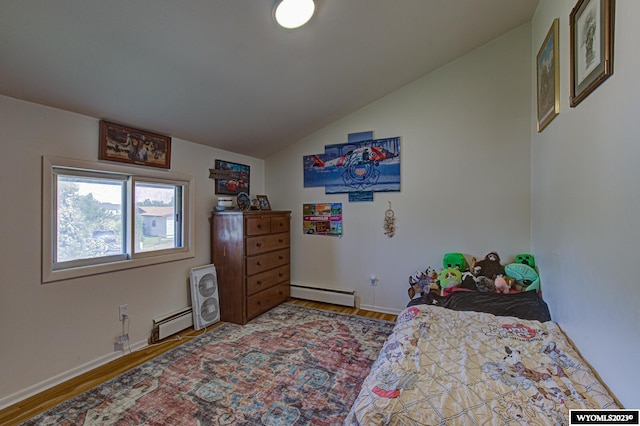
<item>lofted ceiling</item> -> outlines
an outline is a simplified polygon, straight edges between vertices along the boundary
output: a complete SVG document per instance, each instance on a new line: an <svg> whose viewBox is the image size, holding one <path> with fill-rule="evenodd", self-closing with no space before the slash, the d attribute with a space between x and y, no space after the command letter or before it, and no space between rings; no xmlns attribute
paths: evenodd
<svg viewBox="0 0 640 426"><path fill-rule="evenodd" d="M277 27L272 18L273 0L0 0L0 94L103 119L258 158L268 157L334 121L411 82L532 19L539 0L316 0L317 12L311 22L298 30L287 30Z"/></svg>

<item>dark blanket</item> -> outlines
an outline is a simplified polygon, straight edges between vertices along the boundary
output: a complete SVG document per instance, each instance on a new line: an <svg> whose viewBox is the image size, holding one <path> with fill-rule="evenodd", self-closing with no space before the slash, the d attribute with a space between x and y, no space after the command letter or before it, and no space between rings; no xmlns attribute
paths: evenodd
<svg viewBox="0 0 640 426"><path fill-rule="evenodd" d="M421 304L427 304L439 306L458 311L472 311L489 313L498 316L514 316L522 319L535 320L543 322L552 320L547 305L541 297L539 297L535 291L527 291L519 293L506 294L494 293L488 293L473 291L457 291L444 297L436 296L431 294L411 300L407 306L411 306Z"/></svg>

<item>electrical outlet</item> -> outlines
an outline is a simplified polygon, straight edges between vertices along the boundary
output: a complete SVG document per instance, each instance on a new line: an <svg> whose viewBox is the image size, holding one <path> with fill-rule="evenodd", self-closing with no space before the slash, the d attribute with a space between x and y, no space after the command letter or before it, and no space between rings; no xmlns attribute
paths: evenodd
<svg viewBox="0 0 640 426"><path fill-rule="evenodd" d="M119 306L119 321L124 321L124 320L129 318L128 304L124 304Z"/></svg>
<svg viewBox="0 0 640 426"><path fill-rule="evenodd" d="M117 343L122 344L123 344L129 341L129 337L128 334L121 334L123 335L119 335L117 339Z"/></svg>
<svg viewBox="0 0 640 426"><path fill-rule="evenodd" d="M377 286L379 279L377 275L375 274L371 274L370 277L370 285L373 286Z"/></svg>

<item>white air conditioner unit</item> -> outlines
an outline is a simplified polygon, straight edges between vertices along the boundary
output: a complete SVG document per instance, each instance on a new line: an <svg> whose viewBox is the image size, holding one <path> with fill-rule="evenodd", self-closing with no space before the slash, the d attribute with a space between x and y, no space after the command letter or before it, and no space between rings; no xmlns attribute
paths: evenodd
<svg viewBox="0 0 640 426"><path fill-rule="evenodd" d="M218 287L216 270L214 265L210 264L201 267L193 268L190 273L190 278L192 302L193 322L195 330L199 330L220 320L219 299Z"/></svg>

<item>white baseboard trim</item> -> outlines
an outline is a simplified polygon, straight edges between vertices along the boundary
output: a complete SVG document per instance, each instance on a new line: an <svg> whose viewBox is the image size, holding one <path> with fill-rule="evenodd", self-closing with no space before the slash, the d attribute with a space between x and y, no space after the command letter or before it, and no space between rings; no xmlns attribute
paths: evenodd
<svg viewBox="0 0 640 426"><path fill-rule="evenodd" d="M120 352L116 352L99 357L89 362L68 370L8 396L0 398L0 410L8 407L55 386L117 359L127 355L130 352L128 346L126 353ZM147 340L143 340L130 345L130 351L134 352L148 346Z"/></svg>
<svg viewBox="0 0 640 426"><path fill-rule="evenodd" d="M351 307L355 307L355 291L351 289L330 288L309 286L295 283L291 283L290 288L291 297L306 300L317 301Z"/></svg>
<svg viewBox="0 0 640 426"><path fill-rule="evenodd" d="M361 304L358 309L360 309L378 312L397 315L403 310L392 309L378 306L369 305L365 305Z"/></svg>

